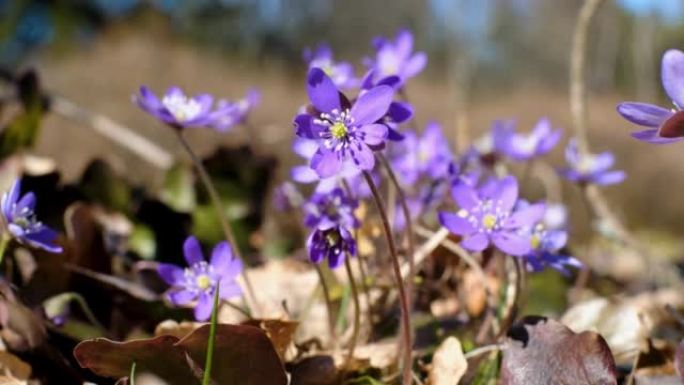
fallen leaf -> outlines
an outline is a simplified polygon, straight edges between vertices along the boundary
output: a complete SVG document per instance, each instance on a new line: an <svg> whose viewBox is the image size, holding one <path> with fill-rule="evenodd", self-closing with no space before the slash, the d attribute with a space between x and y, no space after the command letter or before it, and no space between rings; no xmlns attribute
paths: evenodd
<svg viewBox="0 0 684 385"><path fill-rule="evenodd" d="M11 375L12 378L19 380L28 380L31 374L32 370L30 365L9 352L0 351L0 372L1 372L7 375Z"/></svg>
<svg viewBox="0 0 684 385"><path fill-rule="evenodd" d="M229 325L223 324L217 326L214 355L215 359L212 377L219 385L287 385L287 377L282 363L270 340L262 330L251 326L243 325ZM197 329L177 343L175 346L185 349L194 362L203 368L205 363L207 341L208 341L210 325L205 325Z"/></svg>
<svg viewBox="0 0 684 385"><path fill-rule="evenodd" d="M467 361L464 355L460 341L454 337L447 337L440 345L434 353L431 366L428 372L428 380L427 384L432 385L457 385L465 373L468 367Z"/></svg>
<svg viewBox="0 0 684 385"><path fill-rule="evenodd" d="M278 320L272 320L266 319L264 320L254 319L243 322L242 324L257 327L264 331L271 341L279 356L284 363L285 360L285 353L292 342L299 323L294 321Z"/></svg>
<svg viewBox="0 0 684 385"><path fill-rule="evenodd" d="M338 375L334 359L330 356L320 355L305 358L293 365L291 371L291 380L290 385L333 385L338 383Z"/></svg>
<svg viewBox="0 0 684 385"><path fill-rule="evenodd" d="M501 385L537 385L560 384L587 385L617 385L615 364L607 343L599 334L592 332L575 333L561 323L544 317L531 316L526 317L510 329L503 353L501 376Z"/></svg>

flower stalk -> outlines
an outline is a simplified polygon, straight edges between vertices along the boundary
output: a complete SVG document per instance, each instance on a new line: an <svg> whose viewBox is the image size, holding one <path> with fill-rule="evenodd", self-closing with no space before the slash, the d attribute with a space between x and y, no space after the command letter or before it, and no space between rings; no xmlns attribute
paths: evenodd
<svg viewBox="0 0 684 385"><path fill-rule="evenodd" d="M351 288L354 307L354 314L352 338L349 347L348 354L345 366L349 367L351 364L354 357L354 353L358 338L360 327L360 307L359 294L353 274L350 259L351 255L347 254L345 261L345 266Z"/></svg>

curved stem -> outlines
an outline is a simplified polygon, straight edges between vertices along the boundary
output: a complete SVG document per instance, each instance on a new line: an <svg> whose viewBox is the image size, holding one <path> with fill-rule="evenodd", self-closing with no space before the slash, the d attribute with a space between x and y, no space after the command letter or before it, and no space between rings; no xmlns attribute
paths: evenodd
<svg viewBox="0 0 684 385"><path fill-rule="evenodd" d="M328 315L329 331L331 339L332 345L334 348L337 344L337 338L336 325L330 293L329 288L326 281L322 271L318 264L314 264L315 269L319 277L319 279L322 289Z"/></svg>
<svg viewBox="0 0 684 385"><path fill-rule="evenodd" d="M11 238L10 237L5 231L0 237L0 265L3 265L2 264L7 247Z"/></svg>
<svg viewBox="0 0 684 385"><path fill-rule="evenodd" d="M392 266L399 293L401 312L401 319L402 331L404 342L403 385L410 385L412 381L412 340L408 298L402 277L400 266L395 243L393 237L391 228L383 201L373 181L372 177L367 171L363 171L363 175L372 193L378 211L381 218L391 257Z"/></svg>
<svg viewBox="0 0 684 385"><path fill-rule="evenodd" d="M174 129L179 141L190 157L203 183L209 194L220 222L225 237L230 245L235 256L241 260L245 267L242 271L242 276L244 280L248 295L258 311L259 309L259 304L256 298L254 289L248 276L247 271L248 262L244 257L240 251L231 227L229 223L219 195L210 177L201 160L194 151L183 135L182 130Z"/></svg>
<svg viewBox="0 0 684 385"><path fill-rule="evenodd" d="M413 304L412 296L414 283L415 271L415 244L413 234L414 236L412 221L410 212L405 195L391 166L386 158L382 153L378 153L381 162L386 170L389 177L394 186L395 186L405 221L405 232L407 240L407 258L409 265L409 277L407 286L407 290L409 298L409 311L411 311Z"/></svg>
<svg viewBox="0 0 684 385"><path fill-rule="evenodd" d="M135 380L136 366L136 362L134 361L131 366L129 377L129 382L128 380L129 385L135 385Z"/></svg>
<svg viewBox="0 0 684 385"><path fill-rule="evenodd" d="M354 307L354 312L353 331L347 358L345 365L347 368L351 364L354 356L354 353L358 338L360 326L360 309L359 294L353 274L350 260L351 256L348 252L345 259L345 266L352 292Z"/></svg>

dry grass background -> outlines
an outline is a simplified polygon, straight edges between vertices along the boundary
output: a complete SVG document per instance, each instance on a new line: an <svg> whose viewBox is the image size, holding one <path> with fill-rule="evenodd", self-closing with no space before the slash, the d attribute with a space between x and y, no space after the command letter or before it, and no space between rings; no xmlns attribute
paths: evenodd
<svg viewBox="0 0 684 385"><path fill-rule="evenodd" d="M280 160L280 174L285 176L289 165L299 162L289 149L292 133L291 118L305 98L303 85L304 71L295 73L281 62L271 61L257 64L236 60L173 39L168 31L152 27L150 34L114 27L86 48L58 54L44 54L35 60L47 87L89 109L106 115L136 130L175 154L182 155L173 136L130 102L131 96L142 83L160 91L175 83L191 91L203 91L232 98L241 97L250 86L258 87L263 93L262 103L251 119L261 152L275 154ZM603 94L590 96L591 145L594 151L612 150L616 153L618 166L630 174L625 184L606 190L611 202L623 212L631 227L666 229L678 236L684 235L684 143L658 147L634 141L628 134L633 127L618 116L613 107L621 100L630 99L629 95ZM38 144L38 153L55 158L69 180L77 176L92 157L103 157L135 182L152 186L159 185L163 174L122 148L93 132L89 128L57 116L49 116ZM468 113L474 135L488 129L492 120L498 118L517 118L522 129L528 129L540 116L548 116L556 126L564 127L569 133L570 122L567 89L537 86L528 82L501 90L475 90ZM453 94L439 72L433 71L412 81L409 94L418 111L417 117L422 124L430 118L442 122L449 132L454 122ZM226 135L204 130L190 133L190 139L203 154L218 145L242 143L247 138L241 130ZM550 159L554 165L563 165L562 151L559 147ZM566 185L565 191L576 204L579 198L573 189Z"/></svg>

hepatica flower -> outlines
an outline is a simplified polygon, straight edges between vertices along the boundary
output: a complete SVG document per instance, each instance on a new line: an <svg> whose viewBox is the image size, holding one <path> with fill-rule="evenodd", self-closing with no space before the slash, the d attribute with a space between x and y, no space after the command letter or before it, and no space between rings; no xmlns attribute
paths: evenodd
<svg viewBox="0 0 684 385"><path fill-rule="evenodd" d="M356 243L350 231L341 226L336 226L331 228L323 230L319 229L314 230L307 240L307 247L310 259L314 263L320 263L326 258L330 267L334 269L342 265L347 253L351 256L356 256Z"/></svg>
<svg viewBox="0 0 684 385"><path fill-rule="evenodd" d="M348 196L342 188L336 188L329 193L323 194L314 194L304 206L305 216L304 222L307 227L321 229L328 229L340 225L346 228L358 228L360 225L353 212L358 208L358 202L354 199Z"/></svg>
<svg viewBox="0 0 684 385"><path fill-rule="evenodd" d="M187 96L179 87L170 87L160 100L147 86L141 86L139 95L134 95L133 100L138 106L151 115L170 126L177 128L198 127L206 126L213 120L217 118L215 114L212 110L213 104L213 97L208 94L201 94L191 97Z"/></svg>
<svg viewBox="0 0 684 385"><path fill-rule="evenodd" d="M195 309L194 314L197 321L205 321L210 318L213 308L213 299L216 288L219 288L219 298L226 300L241 295L242 291L235 279L241 272L243 267L241 261L233 256L230 246L227 242L221 242L214 247L209 264L205 260L199 242L195 237L191 236L184 241L184 255L189 267L183 268L170 264L160 263L158 269L159 276L167 283L172 286L167 295L168 300L177 307L195 303Z"/></svg>
<svg viewBox="0 0 684 385"><path fill-rule="evenodd" d="M314 51L308 48L304 50L304 60L308 63L309 69L318 68L324 71L332 80L337 87L341 89L350 89L356 87L359 81L354 76L354 70L351 64L347 62L336 62L333 57L333 53L329 46L325 44L321 44Z"/></svg>
<svg viewBox="0 0 684 385"><path fill-rule="evenodd" d="M387 139L391 141L401 141L405 137L397 130L400 124L405 122L412 118L414 113L412 105L408 102L396 101L392 101L386 114L379 119L376 123L385 124L388 128L388 134ZM381 79L377 84L374 80L374 71L370 70L364 77L361 82L361 93L365 92L381 85L385 85L395 88L401 83L401 79L397 76L391 76Z"/></svg>
<svg viewBox="0 0 684 385"><path fill-rule="evenodd" d="M531 251L524 256L530 270L538 272L547 267L551 267L565 275L569 274L568 267L582 268L582 263L574 257L564 254L561 250L565 245L567 241L567 232L564 230L557 230L547 229L544 224L540 222L533 227L530 233Z"/></svg>
<svg viewBox="0 0 684 385"><path fill-rule="evenodd" d="M544 118L538 122L530 133L526 134L516 133L514 125L499 125L497 129L498 131L494 136L496 150L514 160L521 161L529 160L548 153L560 140L562 133L561 129L553 130L549 120Z"/></svg>
<svg viewBox="0 0 684 385"><path fill-rule="evenodd" d="M452 196L461 209L456 213L440 212L439 217L441 224L454 233L463 237L462 246L468 250L476 252L484 250L492 243L503 252L516 256L526 255L532 249L530 237L520 231L525 228L529 228L540 220L544 214L544 204L536 204L514 211L518 196L518 183L514 177L510 176L497 181L496 188L489 188L485 191L477 189L465 183L455 184L452 189Z"/></svg>
<svg viewBox="0 0 684 385"><path fill-rule="evenodd" d="M614 158L613 154L609 152L605 152L598 154L581 154L579 150L575 139L571 139L566 148L565 157L569 167L559 170L560 174L570 181L580 184L610 185L622 182L626 176L624 171L616 171L610 169L614 164Z"/></svg>
<svg viewBox="0 0 684 385"><path fill-rule="evenodd" d="M664 144L684 140L684 82L684 52L674 49L666 51L663 57L661 67L661 80L666 93L673 103L673 107L669 109L646 103L632 102L625 102L618 105L617 110L623 117L631 122L641 126L648 127L648 129L631 133L633 137L639 140L656 144Z"/></svg>
<svg viewBox="0 0 684 385"><path fill-rule="evenodd" d="M243 123L246 119L249 112L259 104L261 97L260 92L255 89L250 89L245 97L239 100L234 102L226 100L219 100L216 104L216 109L210 114L208 125L220 132L226 132L234 126Z"/></svg>
<svg viewBox="0 0 684 385"><path fill-rule="evenodd" d="M382 37L374 39L374 45L376 49L376 55L374 60L369 58L365 60L366 65L371 69L375 71L376 76L383 78L390 76L396 76L401 80L396 86L401 86L405 81L415 76L423 70L427 62L427 55L423 52L413 52L413 47L414 39L413 34L408 30L404 29L399 31L394 41Z"/></svg>
<svg viewBox="0 0 684 385"><path fill-rule="evenodd" d="M5 227L9 234L18 242L53 253L62 253L62 248L55 243L57 236L57 232L51 229L38 220L35 214L36 198L33 192L29 192L20 197L21 185L21 180L17 179L13 183L9 191L3 194L1 204L2 215Z"/></svg>
<svg viewBox="0 0 684 385"><path fill-rule="evenodd" d="M411 131L405 133L405 138L400 144L397 151L398 156L392 160L393 166L400 176L403 183L407 185L413 184L423 175L429 176L433 180L447 177L453 157L447 141L442 132L440 125L434 122L430 122L421 136L416 133Z"/></svg>
<svg viewBox="0 0 684 385"><path fill-rule="evenodd" d="M301 137L316 140L318 147L311 160L311 166L322 179L339 173L344 162L351 160L351 164L360 170L368 171L374 167L375 161L373 150L382 147L387 137L387 126L374 123L386 114L394 94L392 87L380 85L360 95L352 105L338 90L334 83L321 69L314 68L309 71L307 82L308 95L315 111L298 115L295 119L296 134Z"/></svg>

